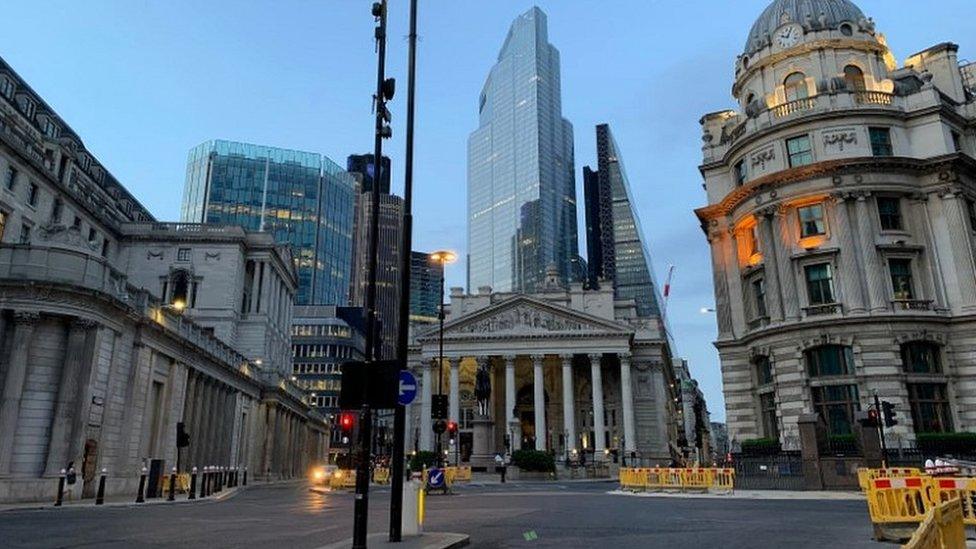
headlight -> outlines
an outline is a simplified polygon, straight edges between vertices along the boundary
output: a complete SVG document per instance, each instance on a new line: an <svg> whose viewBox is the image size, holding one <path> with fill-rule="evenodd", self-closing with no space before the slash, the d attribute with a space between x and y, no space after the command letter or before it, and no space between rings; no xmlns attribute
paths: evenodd
<svg viewBox="0 0 976 549"><path fill-rule="evenodd" d="M316 470L313 472L313 476L315 480L321 480L324 476L324 471L320 470Z"/></svg>

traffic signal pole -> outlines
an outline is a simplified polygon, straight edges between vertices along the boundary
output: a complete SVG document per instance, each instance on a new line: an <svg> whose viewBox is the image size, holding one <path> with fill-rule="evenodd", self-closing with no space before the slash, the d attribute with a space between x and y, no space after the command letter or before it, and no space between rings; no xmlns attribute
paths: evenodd
<svg viewBox="0 0 976 549"><path fill-rule="evenodd" d="M887 449L884 430L885 428L885 419L877 392L875 390L874 397L874 403L877 414L877 421L882 451L882 467L887 469Z"/></svg>
<svg viewBox="0 0 976 549"><path fill-rule="evenodd" d="M372 209L369 223L370 237L368 251L368 275L366 293L367 325L365 341L365 368L370 369L377 358L376 348L377 332L376 300L378 244L379 234L380 182L383 174L382 141L389 134L386 125L387 110L385 104L387 97L385 71L387 0L373 3L372 14L378 22L374 35L377 42L377 85L374 100L375 118L374 165L374 178L371 190ZM354 511L353 549L366 549L367 545L369 484L372 414L368 400L370 376L366 374L362 385L363 395L359 426L359 461L357 465Z"/></svg>
<svg viewBox="0 0 976 549"><path fill-rule="evenodd" d="M410 0L410 7L407 97L404 193L402 239L400 249L401 265L399 311L399 328L397 344L397 355L401 370L406 370L408 349L410 268L412 244L412 206L415 86L417 26L417 0ZM402 514L403 498L406 407L398 404L394 410L394 426L391 471L391 491L389 542L400 542L402 537Z"/></svg>

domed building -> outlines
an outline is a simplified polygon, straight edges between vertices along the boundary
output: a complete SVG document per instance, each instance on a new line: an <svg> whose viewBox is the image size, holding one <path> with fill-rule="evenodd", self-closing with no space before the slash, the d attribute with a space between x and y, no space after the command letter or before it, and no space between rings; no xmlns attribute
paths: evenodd
<svg viewBox="0 0 976 549"><path fill-rule="evenodd" d="M736 61L732 94L739 107L704 115L702 172L708 205L695 211L711 247L719 334L716 344L720 354L730 440L778 438L785 448L796 447L798 417L818 412L832 435L849 434L857 412L869 408L875 395L894 404L900 424L888 430L889 442L909 444L920 433L976 430L976 137L976 105L972 66L959 66L956 44L942 43L913 55L899 68L872 19L848 0L774 0L756 20Z"/></svg>

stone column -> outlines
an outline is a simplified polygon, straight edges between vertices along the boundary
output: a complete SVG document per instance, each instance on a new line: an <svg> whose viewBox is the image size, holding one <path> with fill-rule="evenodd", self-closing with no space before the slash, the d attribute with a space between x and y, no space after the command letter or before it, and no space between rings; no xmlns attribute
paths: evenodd
<svg viewBox="0 0 976 549"><path fill-rule="evenodd" d="M887 276L876 247L874 223L872 221L874 217L867 204L868 193L862 193L857 196L855 204L855 215L857 220L860 254L864 261L864 272L868 293L868 306L871 311L883 311L889 309L885 280Z"/></svg>
<svg viewBox="0 0 976 549"><path fill-rule="evenodd" d="M259 473L269 480L270 480L274 454L277 425L277 420L278 412L276 403L271 402L267 404L268 408L265 428L264 445L264 454L262 462L262 469Z"/></svg>
<svg viewBox="0 0 976 549"><path fill-rule="evenodd" d="M623 414L624 432L624 450L629 453L637 450L636 439L636 432L633 402L631 374L631 358L629 354L619 354L620 366L621 390Z"/></svg>
<svg viewBox="0 0 976 549"><path fill-rule="evenodd" d="M515 416L516 398L515 383L515 363L516 357L512 355L508 355L504 356L505 366L505 428L511 438L511 447L512 451L521 449L521 433L512 432L513 426L517 424L517 419Z"/></svg>
<svg viewBox="0 0 976 549"><path fill-rule="evenodd" d="M839 256L838 273L843 293L842 297L846 308L853 313L863 313L867 311L862 284L863 278L860 274L860 269L857 259L857 249L855 241L855 232L850 219L847 201L850 195L844 194L834 194L833 211L837 224L836 230L838 234L841 248Z"/></svg>
<svg viewBox="0 0 976 549"><path fill-rule="evenodd" d="M783 210L777 210L775 218L778 231L774 230L775 265L778 270L779 281L781 286L784 321L800 320L799 298L796 285L796 277L791 256L794 234L791 223L792 216Z"/></svg>
<svg viewBox="0 0 976 549"><path fill-rule="evenodd" d="M783 321L782 293L777 266L776 249L775 250L776 235L773 224L775 209L768 208L760 212L759 227L758 233L760 250L763 255L764 263L764 281L766 285L766 309L771 322ZM755 300L755 296L751 295L750 287L750 299Z"/></svg>
<svg viewBox="0 0 976 549"><path fill-rule="evenodd" d="M433 450L432 443L432 381L431 370L436 359L432 359L421 363L421 415L418 427L420 432L420 450L429 451Z"/></svg>
<svg viewBox="0 0 976 549"><path fill-rule="evenodd" d="M958 304L965 310L971 311L976 304L976 274L973 253L971 231L968 226L967 209L962 193L957 190L954 190L940 194L949 233L949 238L956 276L958 291L962 301Z"/></svg>
<svg viewBox="0 0 976 549"><path fill-rule="evenodd" d="M70 321L68 336L51 425L51 430L44 476L57 476L60 469L65 468L68 461L74 461L77 456L73 455L73 448L78 446L77 441L73 440L74 436L81 436L80 431L87 419L80 417L85 404L82 399L90 387L90 377L93 359L93 348L92 333L98 324L87 319L75 318ZM74 426L76 422L81 422L79 427ZM81 470L79 461L77 469Z"/></svg>
<svg viewBox="0 0 976 549"><path fill-rule="evenodd" d="M448 417L449 421L459 422L460 416L459 387L459 365L460 359L456 358L448 358L450 380L449 378L449 410Z"/></svg>
<svg viewBox="0 0 976 549"><path fill-rule="evenodd" d="M202 374L198 372L196 376L193 407L193 422L190 427L190 456L191 465L200 468L204 465L202 462L201 449L204 435L203 426L206 417L204 408L206 385L206 377Z"/></svg>
<svg viewBox="0 0 976 549"><path fill-rule="evenodd" d="M4 433L0 438L0 475L6 475L10 473L14 441L22 396L27 376L27 367L34 329L40 318L39 313L23 312L17 312L14 317L13 340L10 352L2 395L0 399L0 433Z"/></svg>
<svg viewBox="0 0 976 549"><path fill-rule="evenodd" d="M212 379L208 379L203 394L203 406L204 414L202 418L201 441L198 458L203 466L211 466L213 457L212 451L213 445L213 431L214 397L215 383Z"/></svg>
<svg viewBox="0 0 976 549"><path fill-rule="evenodd" d="M533 401L535 433L535 450L544 451L547 449L546 440L547 436L545 414L544 374L543 370L544 356L540 355L532 355L533 365L534 397Z"/></svg>
<svg viewBox="0 0 976 549"><path fill-rule="evenodd" d="M600 460L604 458L604 451L606 447L605 427L604 418L604 406L602 382L601 362L602 358L602 354L590 354L589 357L591 365L594 439L593 442L595 460Z"/></svg>
<svg viewBox="0 0 976 549"><path fill-rule="evenodd" d="M570 354L566 355L561 355L562 367L562 388L563 410L565 445L564 451L567 453L576 447L575 410L572 365L573 355Z"/></svg>
<svg viewBox="0 0 976 549"><path fill-rule="evenodd" d="M182 450L183 454L183 459L181 464L185 471L189 471L192 466L190 454L190 450L194 441L195 433L193 425L194 417L194 405L197 383L197 375L196 371L187 366L187 373L186 388L184 394L183 412L181 421L184 423L184 429L191 435L191 445L188 449ZM177 454L181 453L181 449L177 447Z"/></svg>

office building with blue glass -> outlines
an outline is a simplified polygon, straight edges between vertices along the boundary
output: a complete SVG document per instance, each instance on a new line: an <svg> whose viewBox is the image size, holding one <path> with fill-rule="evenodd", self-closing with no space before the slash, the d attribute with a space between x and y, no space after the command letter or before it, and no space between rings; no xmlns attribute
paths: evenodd
<svg viewBox="0 0 976 549"><path fill-rule="evenodd" d="M550 266L554 265L563 283L575 278L578 254L572 124L561 116L559 52L548 42L546 14L534 7L515 19L483 87L479 103L479 128L470 134L468 142L468 289L488 286L499 292L530 292L540 287Z"/></svg>
<svg viewBox="0 0 976 549"><path fill-rule="evenodd" d="M189 152L181 216L183 222L242 226L246 229L270 232L277 241L291 244L299 276L299 287L295 303L302 305L347 305L349 297L355 182L352 176L331 160L319 154L222 140L211 140L194 148Z"/></svg>

